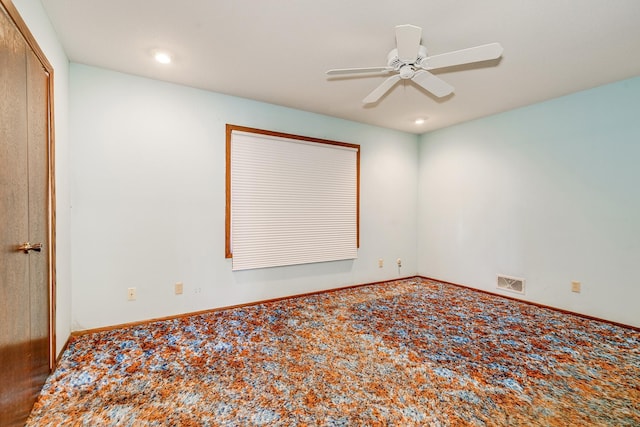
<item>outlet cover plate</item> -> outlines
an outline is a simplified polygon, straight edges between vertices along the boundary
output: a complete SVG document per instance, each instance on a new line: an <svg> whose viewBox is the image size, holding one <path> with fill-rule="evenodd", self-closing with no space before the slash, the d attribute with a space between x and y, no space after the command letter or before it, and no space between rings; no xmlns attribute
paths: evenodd
<svg viewBox="0 0 640 427"><path fill-rule="evenodd" d="M572 292L579 293L581 292L581 282L577 281L572 281L571 284L571 288Z"/></svg>

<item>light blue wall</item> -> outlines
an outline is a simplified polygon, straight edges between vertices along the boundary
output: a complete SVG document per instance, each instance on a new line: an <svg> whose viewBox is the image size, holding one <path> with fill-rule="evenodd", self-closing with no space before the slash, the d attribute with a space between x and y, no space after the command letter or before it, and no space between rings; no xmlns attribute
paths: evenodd
<svg viewBox="0 0 640 427"><path fill-rule="evenodd" d="M525 278L527 300L640 327L640 279L637 273L640 261L640 78L634 78L422 135L420 143L418 246L418 270L421 274L495 292L496 273ZM572 293L569 288L573 280L582 282L582 293Z"/></svg>
<svg viewBox="0 0 640 427"><path fill-rule="evenodd" d="M72 153L73 330L93 328L343 286L417 274L416 256L418 136L319 115L76 64L71 64L70 105ZM361 192L360 247L357 260L233 272L224 252L225 208L225 123L361 144ZM134 303L126 300L127 287L137 287L138 297ZM184 296L173 295L173 285L179 281L184 282ZM402 270L395 265L396 258L403 258ZM385 268L378 268L378 258L385 259Z"/></svg>
<svg viewBox="0 0 640 427"><path fill-rule="evenodd" d="M501 273L527 279L527 300L634 325L640 324L636 301L640 299L640 287L632 272L639 259L640 203L637 189L640 129L634 113L639 109L640 79L632 79L426 134L419 137L361 124L90 67L71 64L73 288L73 329L79 330L396 277L418 273L495 292L495 275ZM224 125L230 123L361 144L361 247L358 260L232 273L229 260L224 259ZM185 296L173 296L173 282L185 282ZM138 301L126 302L126 287L138 288ZM583 283L580 295L569 291L573 279ZM393 261L402 257L404 266L399 272ZM377 258L385 259L385 268L377 269Z"/></svg>

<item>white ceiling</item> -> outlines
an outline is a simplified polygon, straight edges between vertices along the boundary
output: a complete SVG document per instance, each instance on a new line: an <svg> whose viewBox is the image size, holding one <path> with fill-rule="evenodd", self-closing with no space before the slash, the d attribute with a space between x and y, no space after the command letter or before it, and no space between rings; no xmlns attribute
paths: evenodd
<svg viewBox="0 0 640 427"><path fill-rule="evenodd" d="M71 61L105 68L413 133L420 133L634 76L640 75L640 0L296 0L41 0ZM385 66L387 53L395 46L394 27L400 24L412 24L424 28L422 41L431 55L499 41L505 49L502 59L478 65L440 70L437 75L455 87L454 95L438 100L412 83L403 81L375 105L363 105L361 100L387 77L382 75L328 79L324 71L335 68ZM174 62L166 67L155 63L149 53L155 48L168 49L174 54ZM417 117L428 117L424 125L413 124Z"/></svg>

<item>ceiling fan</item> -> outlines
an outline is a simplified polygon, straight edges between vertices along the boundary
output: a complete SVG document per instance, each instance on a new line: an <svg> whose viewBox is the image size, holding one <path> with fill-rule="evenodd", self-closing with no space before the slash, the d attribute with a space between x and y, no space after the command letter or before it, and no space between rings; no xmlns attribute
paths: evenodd
<svg viewBox="0 0 640 427"><path fill-rule="evenodd" d="M453 87L438 77L432 74L430 70L495 59L502 55L503 49L499 43L493 43L431 56L428 56L426 48L420 44L422 28L408 24L395 26L397 48L390 51L387 57L387 66L378 67L334 69L325 72L329 75L337 75L373 73L394 73L368 95L362 102L367 104L376 102L400 80L411 80L437 97L445 97L454 91Z"/></svg>

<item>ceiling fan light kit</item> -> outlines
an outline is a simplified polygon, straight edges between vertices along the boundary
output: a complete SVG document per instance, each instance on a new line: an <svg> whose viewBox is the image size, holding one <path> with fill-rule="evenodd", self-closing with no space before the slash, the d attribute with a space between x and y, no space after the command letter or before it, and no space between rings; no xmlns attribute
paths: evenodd
<svg viewBox="0 0 640 427"><path fill-rule="evenodd" d="M493 43L432 56L428 56L426 47L420 44L422 28L408 24L396 26L396 48L391 50L387 56L387 67L379 67L334 69L327 71L328 75L362 74L379 73L395 73L384 81L362 101L366 104L375 103L400 80L410 80L435 96L441 98L453 93L454 88L443 80L429 72L432 70L501 58L503 47L498 43Z"/></svg>

